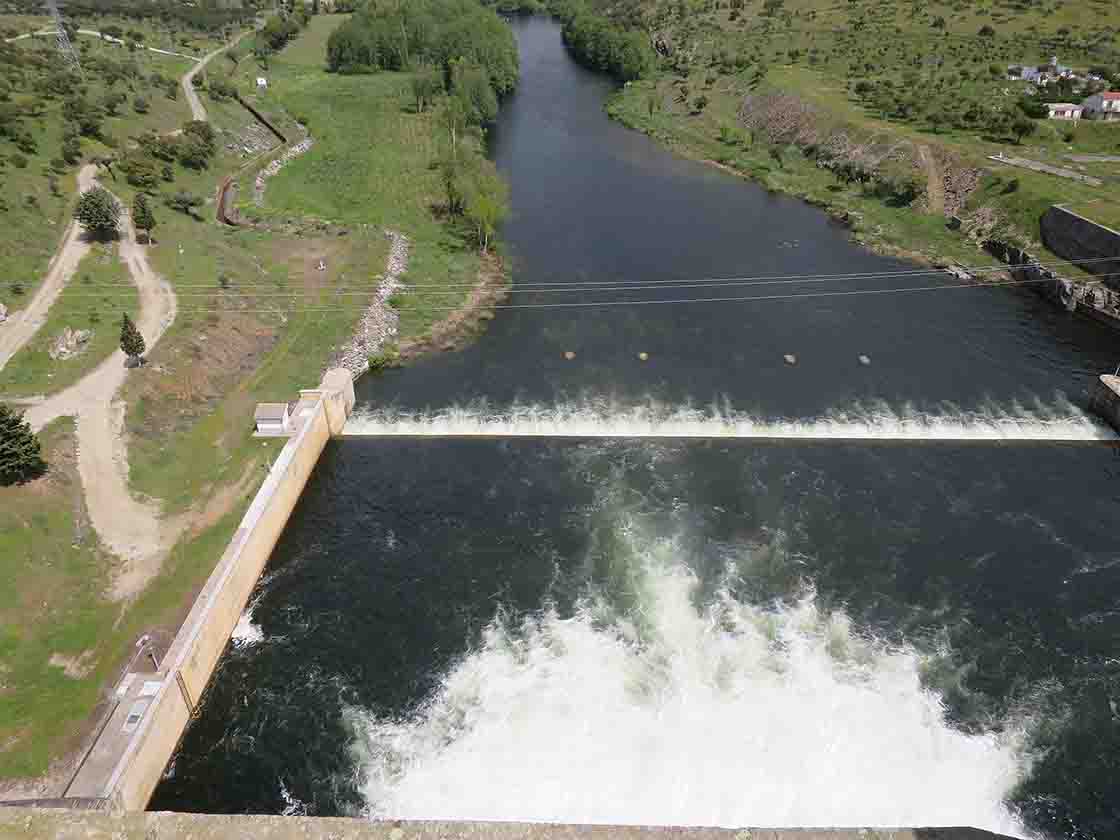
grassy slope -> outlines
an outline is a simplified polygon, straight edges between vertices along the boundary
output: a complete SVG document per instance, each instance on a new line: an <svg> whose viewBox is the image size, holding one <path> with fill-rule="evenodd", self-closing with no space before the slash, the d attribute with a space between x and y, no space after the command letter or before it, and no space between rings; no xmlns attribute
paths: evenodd
<svg viewBox="0 0 1120 840"><path fill-rule="evenodd" d="M265 72L243 61L236 78L243 89L252 89L251 79L262 72L270 79L270 89L258 99L267 111L284 111L306 121L316 144L308 153L288 164L268 185L262 217L312 216L351 224L366 224L375 229L392 228L406 234L412 243L407 279L417 283L471 284L476 279L479 263L476 251L466 243L461 232L434 218L431 206L442 200L442 184L430 164L435 155L431 112L414 114L410 93L411 75L402 73L349 76L329 74L323 69L326 39L344 16L315 17L305 35L279 55ZM460 288L451 292L409 296L401 302L400 338L419 336L465 298Z"/></svg>
<svg viewBox="0 0 1120 840"><path fill-rule="evenodd" d="M28 344L14 356L0 373L0 393L11 396L54 392L69 386L95 367L117 348L119 336L119 322L123 312L136 317L138 296L126 266L119 260L116 243L95 245L79 266L72 281L67 285L50 310L46 321ZM94 333L85 351L77 357L64 360L53 360L48 353L50 345L65 327L89 330Z"/></svg>
<svg viewBox="0 0 1120 840"><path fill-rule="evenodd" d="M936 131L922 118L909 122L884 119L850 94L849 85L858 79L886 79L927 98L938 74L947 78L944 95L952 98L1014 101L1018 85L985 76L988 65L1041 59L1056 51L1064 62L1086 67L1102 53L1087 51L1079 39L1103 27L1120 27L1120 6L1095 3L1091 17L1083 15L1085 3L1059 1L1026 11L983 4L826 3L821 0L786 0L787 16L770 20L771 34L760 34L761 0L750 0L736 22L720 4L691 3L686 23L671 13L657 17L652 3L641 3L657 29L696 51L686 76L664 70L657 78L620 91L610 110L623 121L675 145L685 154L721 161L770 186L860 214L855 226L862 239L929 255L983 260L965 240L944 230L940 220L906 209L892 208L836 181L796 154L788 154L781 170L763 149L719 143L720 125L733 124L743 96L752 90L758 65L765 67L765 80L757 90L791 91L837 119L866 132L945 150L968 164L987 165L986 155L1004 151L1083 170L1108 180L1099 190L1049 175L999 166L972 203L996 205L1013 225L1037 240L1039 215L1053 202L1088 202L1106 220L1120 214L1120 165L1105 163L1076 164L1063 158L1065 154L1114 152L1120 147L1119 126L1081 123L1070 142L1064 135L1069 127L1045 121L1022 146L965 132ZM699 116L677 100L675 83L684 78L690 87L690 101L702 92L711 102ZM655 84L662 110L649 117L646 98ZM747 58L739 70L720 67L720 56ZM977 40L976 33L985 23L996 28L996 39ZM932 54L943 56L944 65L935 72L922 60ZM947 20L946 35L929 25L939 15ZM869 22L854 35L847 27L860 16ZM1012 178L1019 182L1015 192L1004 192ZM971 77L963 80L954 75L963 71ZM793 61L788 50L801 50ZM1057 35L1067 25L1072 34Z"/></svg>

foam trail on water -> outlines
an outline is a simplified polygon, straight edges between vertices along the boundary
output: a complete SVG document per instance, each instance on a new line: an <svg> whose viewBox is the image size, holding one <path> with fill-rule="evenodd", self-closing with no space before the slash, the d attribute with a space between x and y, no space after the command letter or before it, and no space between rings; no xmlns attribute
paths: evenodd
<svg viewBox="0 0 1120 840"><path fill-rule="evenodd" d="M907 408L897 410L883 404L834 412L820 418L804 420L766 420L727 408L714 407L706 411L687 407L670 408L651 403L639 406L589 402L555 406L521 405L498 411L482 407L451 407L440 411L419 414L360 407L345 426L345 435L388 436L517 436L615 438L671 437L676 438L737 438L815 440L1076 441L1117 441L1117 434L1064 399L1053 405L990 407L977 411L948 410L937 414L923 413Z"/></svg>
<svg viewBox="0 0 1120 840"><path fill-rule="evenodd" d="M823 614L811 594L792 607L774 610L740 603L724 591L703 609L694 605L696 578L684 568L648 569L640 597L640 627L590 600L570 619L549 612L512 629L496 619L480 644L446 675L439 691L409 720L383 720L355 708L347 709L370 816L380 818L556 821L582 823L745 826L903 826L968 825L1028 837L1001 801L1025 769L1011 737L967 736L947 726L938 697L920 687L920 655L909 649L890 649L853 632L843 614Z"/></svg>

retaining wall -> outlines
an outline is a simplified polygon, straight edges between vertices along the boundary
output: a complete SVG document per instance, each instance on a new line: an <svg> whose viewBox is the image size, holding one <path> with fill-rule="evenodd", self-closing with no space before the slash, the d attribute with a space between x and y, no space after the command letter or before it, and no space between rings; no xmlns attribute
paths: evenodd
<svg viewBox="0 0 1120 840"><path fill-rule="evenodd" d="M1090 408L1108 422L1120 433L1120 377L1113 375L1102 375L1094 387L1090 403Z"/></svg>
<svg viewBox="0 0 1120 840"><path fill-rule="evenodd" d="M1068 260L1099 260L1099 262L1083 263L1086 270L1099 275L1113 275L1101 277L1105 283L1115 289L1120 289L1120 233L1083 217L1059 205L1054 205L1043 214L1040 223L1042 240L1050 251Z"/></svg>
<svg viewBox="0 0 1120 840"><path fill-rule="evenodd" d="M330 436L341 432L354 403L353 385L348 370L328 371L320 388L301 391L293 421L299 427L281 451L217 565L196 600L157 672L160 686L105 782L85 783L86 794L110 799L115 809L144 810L226 646L255 585ZM119 733L109 732L107 737L121 738Z"/></svg>

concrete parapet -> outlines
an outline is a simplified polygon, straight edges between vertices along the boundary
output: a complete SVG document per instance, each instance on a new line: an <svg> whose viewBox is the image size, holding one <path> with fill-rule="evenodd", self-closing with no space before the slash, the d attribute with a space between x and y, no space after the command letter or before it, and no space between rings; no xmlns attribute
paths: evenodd
<svg viewBox="0 0 1120 840"><path fill-rule="evenodd" d="M1040 219L1040 229L1043 242L1049 250L1063 258L1076 261L1090 261L1083 264L1084 269L1099 276L1109 286L1120 290L1120 233L1083 217L1058 204L1049 208Z"/></svg>
<svg viewBox="0 0 1120 840"><path fill-rule="evenodd" d="M292 420L293 432L276 459L228 545L167 652L159 670L131 683L94 745L68 792L68 796L110 800L114 809L131 811L145 808L229 640L243 609L331 435L340 433L354 404L353 384L348 371L329 371L319 389L303 391Z"/></svg>
<svg viewBox="0 0 1120 840"><path fill-rule="evenodd" d="M81 838L85 840L187 840L217 840L221 838L250 838L262 840L461 840L1006 840L1005 836L967 827L893 828L705 828L552 824L497 822L411 821L374 822L363 819L162 813L137 813L114 816L99 812L0 808L0 838L19 837L25 840L44 840L58 838Z"/></svg>
<svg viewBox="0 0 1120 840"><path fill-rule="evenodd" d="M1108 422L1120 433L1120 376L1112 375L1101 375L1091 396L1090 408Z"/></svg>

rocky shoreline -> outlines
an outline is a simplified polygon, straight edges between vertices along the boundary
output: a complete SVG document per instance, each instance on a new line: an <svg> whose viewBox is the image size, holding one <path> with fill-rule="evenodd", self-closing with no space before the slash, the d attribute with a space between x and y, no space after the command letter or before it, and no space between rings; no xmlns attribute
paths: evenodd
<svg viewBox="0 0 1120 840"><path fill-rule="evenodd" d="M326 369L341 367L349 370L355 379L370 369L370 357L382 351L388 342L397 336L398 315L388 302L391 297L401 286L400 277L407 270L409 245L408 238L398 232L386 230L385 234L391 242L386 269L372 301L363 314L355 330L354 336L333 356Z"/></svg>

